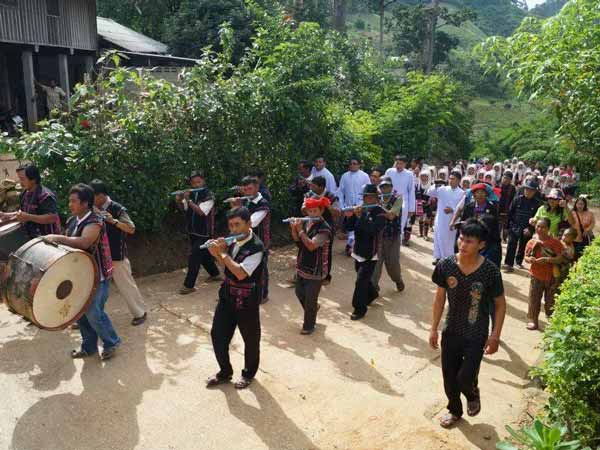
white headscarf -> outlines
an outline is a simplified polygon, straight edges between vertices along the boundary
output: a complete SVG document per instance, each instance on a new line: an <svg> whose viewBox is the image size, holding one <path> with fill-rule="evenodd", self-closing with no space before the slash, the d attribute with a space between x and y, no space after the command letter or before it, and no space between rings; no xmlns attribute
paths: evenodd
<svg viewBox="0 0 600 450"><path fill-rule="evenodd" d="M425 167L424 167L419 176L418 185L419 187L424 189L426 191L430 188L432 184L431 181L431 176L428 167L426 171ZM427 181L425 182L422 181L422 177L427 177Z"/></svg>

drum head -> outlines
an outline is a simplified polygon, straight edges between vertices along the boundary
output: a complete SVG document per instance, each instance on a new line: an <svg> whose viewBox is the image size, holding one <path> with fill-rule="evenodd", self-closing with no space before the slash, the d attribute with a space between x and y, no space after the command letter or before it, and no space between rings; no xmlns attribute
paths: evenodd
<svg viewBox="0 0 600 450"><path fill-rule="evenodd" d="M0 236L2 236L10 233L20 228L21 228L21 223L17 222L10 222L8 223L0 224Z"/></svg>
<svg viewBox="0 0 600 450"><path fill-rule="evenodd" d="M96 270L92 258L86 253L78 251L66 254L55 262L48 268L38 284L33 301L33 315L36 321L42 328L55 329L66 326L83 313L94 290L96 278Z"/></svg>

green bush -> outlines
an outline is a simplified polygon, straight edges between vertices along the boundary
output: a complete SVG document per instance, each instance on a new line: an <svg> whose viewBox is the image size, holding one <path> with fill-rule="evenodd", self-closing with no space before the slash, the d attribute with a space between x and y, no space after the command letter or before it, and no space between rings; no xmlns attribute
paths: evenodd
<svg viewBox="0 0 600 450"><path fill-rule="evenodd" d="M496 444L496 448L500 450L578 450L582 449L581 443L577 440L566 440L567 429L565 427L551 426L544 425L540 420L535 420L533 425L524 427L518 431L513 429L509 426L506 427L512 438L517 444L516 446L507 441L503 441Z"/></svg>
<svg viewBox="0 0 600 450"><path fill-rule="evenodd" d="M364 20L359 18L355 21L354 26L357 30L364 30L366 26L366 24Z"/></svg>
<svg viewBox="0 0 600 450"><path fill-rule="evenodd" d="M545 360L537 372L542 378L550 395L548 408L550 419L558 423L564 423L568 428L570 435L587 445L597 445L600 439L600 240L596 240L586 251L562 287L550 325L545 329L544 340Z"/></svg>

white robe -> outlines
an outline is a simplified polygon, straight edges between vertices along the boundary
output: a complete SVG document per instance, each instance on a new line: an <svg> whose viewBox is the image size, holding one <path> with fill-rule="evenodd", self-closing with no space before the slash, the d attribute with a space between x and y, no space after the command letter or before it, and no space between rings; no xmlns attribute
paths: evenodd
<svg viewBox="0 0 600 450"><path fill-rule="evenodd" d="M317 170L314 166L311 170L311 180L318 176L324 177L326 181L326 191L336 194L338 188L334 176L326 167L321 170Z"/></svg>
<svg viewBox="0 0 600 450"><path fill-rule="evenodd" d="M434 259L441 259L453 255L456 237L456 230L450 230L450 225L455 211L466 193L459 187L453 189L449 186L443 186L439 187L433 186L428 191L429 196L437 199L437 211L435 221L434 246ZM448 215L443 211L447 207L452 208L453 212Z"/></svg>
<svg viewBox="0 0 600 450"><path fill-rule="evenodd" d="M360 170L354 172L349 171L343 174L340 180L340 184L338 194L339 201L342 208L355 206L362 203L362 192L365 185L370 183L370 178L364 171Z"/></svg>
<svg viewBox="0 0 600 450"><path fill-rule="evenodd" d="M394 192L401 197L403 206L401 220L401 229L404 230L408 221L408 214L416 212L415 183L416 185L414 174L408 170L398 171L394 166L386 171L385 175L391 178L393 185Z"/></svg>

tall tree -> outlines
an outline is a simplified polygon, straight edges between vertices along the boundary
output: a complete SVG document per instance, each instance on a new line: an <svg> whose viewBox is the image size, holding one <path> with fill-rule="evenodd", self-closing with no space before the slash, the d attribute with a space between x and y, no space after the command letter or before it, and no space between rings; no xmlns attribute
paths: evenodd
<svg viewBox="0 0 600 450"><path fill-rule="evenodd" d="M459 40L440 30L445 25L461 26L466 20L475 20L476 16L474 10L466 9L451 12L438 4L433 11L430 5L426 6L420 5L413 6L399 5L393 11L392 19L388 23L388 27L393 33L395 48L399 55L403 55L411 58L414 67L429 73L434 66L447 61L450 50L458 46ZM438 26L438 19L442 19L445 23Z"/></svg>
<svg viewBox="0 0 600 450"><path fill-rule="evenodd" d="M369 0L369 5L370 9L378 14L380 23L379 30L379 49L382 55L384 51L383 44L384 39L385 19L385 12L391 5L395 4L399 0Z"/></svg>
<svg viewBox="0 0 600 450"><path fill-rule="evenodd" d="M342 33L346 31L347 5L347 0L334 0L334 28L338 31Z"/></svg>
<svg viewBox="0 0 600 450"><path fill-rule="evenodd" d="M426 37L423 50L424 70L427 75L432 71L433 63L435 36L439 12L439 0L432 0L430 5L426 9L427 14L426 15L427 25Z"/></svg>

